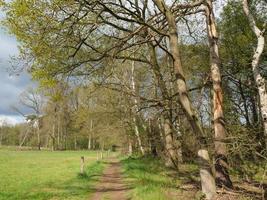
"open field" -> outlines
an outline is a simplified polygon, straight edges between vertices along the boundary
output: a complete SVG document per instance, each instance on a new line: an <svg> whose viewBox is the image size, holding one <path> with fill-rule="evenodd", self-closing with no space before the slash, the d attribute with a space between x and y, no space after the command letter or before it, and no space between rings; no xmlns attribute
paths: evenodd
<svg viewBox="0 0 267 200"><path fill-rule="evenodd" d="M76 200L83 199L87 199L90 195L92 193L94 184L104 168L104 164L96 162L96 152L82 151L64 151L58 152L40 151L17 151L0 149L0 200L28 200L40 200L51 199L55 200L60 199L71 199ZM79 175L80 165L80 156L85 156L86 172L86 176Z"/></svg>

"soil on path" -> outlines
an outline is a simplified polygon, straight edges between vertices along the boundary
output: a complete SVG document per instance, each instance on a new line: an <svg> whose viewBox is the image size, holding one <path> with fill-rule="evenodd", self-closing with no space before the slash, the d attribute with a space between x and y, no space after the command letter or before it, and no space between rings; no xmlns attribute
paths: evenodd
<svg viewBox="0 0 267 200"><path fill-rule="evenodd" d="M130 189L123 181L121 169L121 166L118 160L113 158L114 159L111 159L107 160L108 165L106 169L104 170L103 174L95 188L96 192L95 192L90 200L129 200L129 198L127 198L127 193Z"/></svg>

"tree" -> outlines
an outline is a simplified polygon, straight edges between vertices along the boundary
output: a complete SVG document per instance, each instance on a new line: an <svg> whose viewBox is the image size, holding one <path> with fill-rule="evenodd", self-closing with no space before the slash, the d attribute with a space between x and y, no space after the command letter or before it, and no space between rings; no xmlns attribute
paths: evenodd
<svg viewBox="0 0 267 200"><path fill-rule="evenodd" d="M267 132L267 99L266 82L265 78L261 75L259 65L260 67L260 58L263 52L265 44L264 31L265 30L262 30L257 26L256 21L250 11L249 5L247 0L243 0L243 9L246 16L249 22L250 27L253 31L255 35L257 38L257 46L253 56L251 67L252 65L252 68L253 76L256 83L257 88L260 102L260 108L262 121L265 135L266 138ZM267 145L267 140L265 137L265 142Z"/></svg>
<svg viewBox="0 0 267 200"><path fill-rule="evenodd" d="M215 137L214 136L215 142L215 157L216 181L218 185L227 187L232 188L233 186L229 176L228 169L227 152L226 145L224 141L226 137L226 132L224 116L223 107L223 98L220 67L221 62L219 53L218 40L218 36L213 9L213 4L211 0L207 0L206 3L206 9L205 7L206 17L207 31L209 40L210 54L211 73L211 77L213 84L213 113L214 117L213 118Z"/></svg>

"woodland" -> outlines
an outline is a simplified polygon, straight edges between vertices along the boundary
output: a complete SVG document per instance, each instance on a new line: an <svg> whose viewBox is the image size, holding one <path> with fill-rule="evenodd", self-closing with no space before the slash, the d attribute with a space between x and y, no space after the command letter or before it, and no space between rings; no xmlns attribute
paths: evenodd
<svg viewBox="0 0 267 200"><path fill-rule="evenodd" d="M20 104L12 106L14 110L24 116L27 122L12 126L3 124L0 129L0 145L41 150L61 151L66 150L115 150L138 159L142 157L152 157L168 168L178 172L185 163L194 163L198 166L199 186L206 199L214 199L218 190L222 188L227 191L235 191L232 172L235 171L243 182L254 182L254 176L260 168L264 169L258 181L262 192L261 200L266 198L267 148L267 49L266 41L267 0L80 0L17 0L1 2L2 9L7 14L0 24L19 41L19 56L12 59L12 73L19 73L25 69L38 84L38 88L29 88L20 95ZM32 110L31 115L20 111L23 106Z"/></svg>

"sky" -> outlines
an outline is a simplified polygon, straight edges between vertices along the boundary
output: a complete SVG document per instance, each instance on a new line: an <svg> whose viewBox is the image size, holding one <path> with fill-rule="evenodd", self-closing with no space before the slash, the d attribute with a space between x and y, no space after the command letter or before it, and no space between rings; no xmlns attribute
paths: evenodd
<svg viewBox="0 0 267 200"><path fill-rule="evenodd" d="M0 27L0 125L5 121L10 124L14 124L19 123L24 121L24 118L13 109L12 110L12 106L18 106L19 102L19 98L20 94L28 88L34 86L34 84L31 80L30 75L25 72L23 72L18 75L12 74L10 69L12 65L11 57L18 56L18 49L17 47L18 43L15 38L7 33L7 31ZM23 107L23 112L28 113L31 112ZM0 10L0 19L2 19L4 15Z"/></svg>

